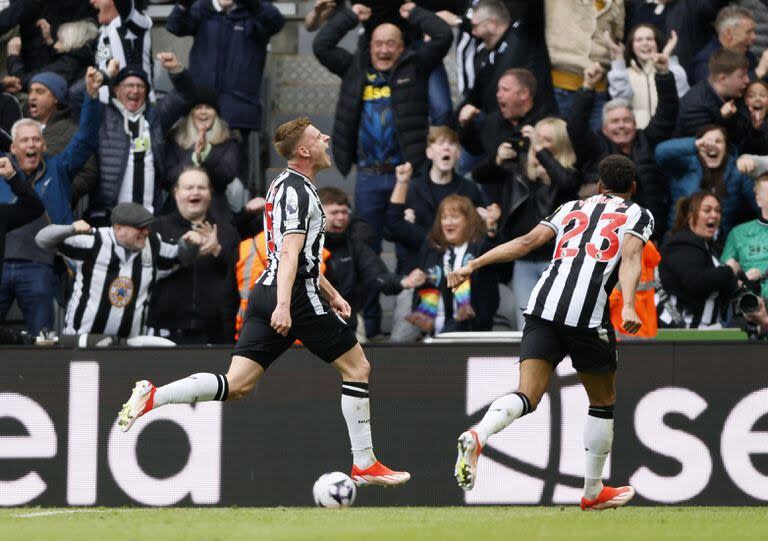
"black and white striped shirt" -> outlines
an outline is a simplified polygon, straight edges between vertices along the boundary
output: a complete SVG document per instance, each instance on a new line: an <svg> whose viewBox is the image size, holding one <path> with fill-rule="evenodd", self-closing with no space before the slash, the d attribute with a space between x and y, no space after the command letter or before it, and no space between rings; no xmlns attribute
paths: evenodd
<svg viewBox="0 0 768 541"><path fill-rule="evenodd" d="M636 204L611 194L604 194L563 204L551 215L540 222L556 231L556 245L552 261L532 291L525 314L574 327L595 328L609 321L608 298L618 279L619 264L625 235L633 235L647 242L653 231L654 219L650 212Z"/></svg>
<svg viewBox="0 0 768 541"><path fill-rule="evenodd" d="M255 283L266 286L277 285L277 272L280 261L280 253L286 234L302 234L306 235L298 260L298 266L294 287L303 284L311 300L319 294L317 280L319 276L324 239L325 214L314 186L307 177L291 169L287 169L273 180L268 191L264 212L264 226L269 264ZM321 315L324 311L317 298L316 312Z"/></svg>
<svg viewBox="0 0 768 541"><path fill-rule="evenodd" d="M153 234L148 237L144 249L139 252L129 250L118 244L111 227L101 227L92 235L75 235L65 239L58 249L61 254L75 262L77 270L73 294L68 304L65 320L65 334L78 334L93 333L130 337L146 333L146 315L152 289L155 281L168 275L178 268L179 245L164 243L158 235Z"/></svg>
<svg viewBox="0 0 768 541"><path fill-rule="evenodd" d="M133 202L143 206L154 214L155 180L155 170L150 125L145 115L145 107L135 113L129 113L116 99L112 101L116 107L123 115L124 127L129 138L130 146L124 174L118 195L118 203L125 202Z"/></svg>

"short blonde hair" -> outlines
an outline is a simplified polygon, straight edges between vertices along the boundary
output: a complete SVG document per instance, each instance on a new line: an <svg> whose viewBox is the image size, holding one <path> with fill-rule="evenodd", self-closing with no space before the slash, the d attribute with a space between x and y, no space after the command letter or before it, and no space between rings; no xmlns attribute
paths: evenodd
<svg viewBox="0 0 768 541"><path fill-rule="evenodd" d="M192 118L192 113L198 104L181 120L174 129L174 139L180 148L187 150L193 148L199 136L199 132ZM228 124L216 112L213 124L206 136L206 141L212 145L217 145L227 141L230 137L230 130Z"/></svg>
<svg viewBox="0 0 768 541"><path fill-rule="evenodd" d="M60 53L65 53L81 47L87 44L93 40L98 36L98 28L91 20L81 20L62 24L57 31L57 40L60 44Z"/></svg>
<svg viewBox="0 0 768 541"><path fill-rule="evenodd" d="M566 168L572 167L576 162L576 155L568 135L566 122L560 118L554 117L547 117L536 123L535 128L537 130L541 127L547 125L552 128L553 136L552 142L554 147L550 151L557 162L562 166ZM534 171L529 158L527 166L527 175L533 180ZM533 145L528 152L533 153Z"/></svg>
<svg viewBox="0 0 768 541"><path fill-rule="evenodd" d="M288 160L293 158L299 142L307 127L312 124L308 117L300 117L282 124L275 131L273 142L274 148L281 157Z"/></svg>

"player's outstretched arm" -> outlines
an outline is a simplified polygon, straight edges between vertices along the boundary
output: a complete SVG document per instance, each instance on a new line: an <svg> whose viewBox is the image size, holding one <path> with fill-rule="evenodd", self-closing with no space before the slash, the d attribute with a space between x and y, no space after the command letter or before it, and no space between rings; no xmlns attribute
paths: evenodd
<svg viewBox="0 0 768 541"><path fill-rule="evenodd" d="M343 298L327 279L322 274L319 279L319 286L322 294L329 302L334 312L343 318L348 319L351 315L351 307L347 301Z"/></svg>
<svg viewBox="0 0 768 541"><path fill-rule="evenodd" d="M555 231L547 226L539 224L527 234L507 242L496 247L477 258L470 261L464 266L448 275L448 287L455 288L468 279L471 273L487 265L513 261L522 257L550 241L555 237Z"/></svg>
<svg viewBox="0 0 768 541"><path fill-rule="evenodd" d="M298 257L304 245L306 234L302 233L290 233L284 235L280 256L277 275L277 305L272 315L270 324L280 335L287 336L292 324L290 313L292 290L298 266Z"/></svg>
<svg viewBox="0 0 768 541"><path fill-rule="evenodd" d="M622 320L622 328L632 334L638 332L642 324L635 310L635 295L642 271L642 255L644 247L644 241L638 237L627 233L624 238L619 274L619 281L623 297Z"/></svg>

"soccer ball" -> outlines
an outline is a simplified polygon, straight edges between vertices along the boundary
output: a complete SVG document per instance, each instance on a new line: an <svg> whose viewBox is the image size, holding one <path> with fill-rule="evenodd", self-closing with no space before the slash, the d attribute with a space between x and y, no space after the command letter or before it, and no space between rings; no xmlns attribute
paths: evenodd
<svg viewBox="0 0 768 541"><path fill-rule="evenodd" d="M338 508L351 506L354 502L356 495L356 486L349 476L341 472L336 471L324 474L318 478L313 487L313 494L316 505L320 507L331 508Z"/></svg>

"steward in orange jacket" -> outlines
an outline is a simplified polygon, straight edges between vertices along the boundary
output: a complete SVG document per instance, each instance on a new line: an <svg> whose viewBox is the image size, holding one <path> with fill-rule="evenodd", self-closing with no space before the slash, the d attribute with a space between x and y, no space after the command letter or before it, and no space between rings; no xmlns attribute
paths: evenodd
<svg viewBox="0 0 768 541"><path fill-rule="evenodd" d="M657 336L657 312L655 302L655 291L654 287L655 277L655 269L659 265L661 257L654 243L650 241L645 245L642 256L642 269L640 281L636 290L635 309L642 323L640 330L632 336L651 338ZM628 334L622 328L622 320L621 313L623 305L623 297L618 283L610 296L610 316L613 326L619 333Z"/></svg>
<svg viewBox="0 0 768 541"><path fill-rule="evenodd" d="M239 332L245 321L247 311L249 295L256 281L268 264L268 257L265 240L265 235L263 231L254 237L244 240L239 244L238 257L235 268L238 289L240 297L240 303L236 318L236 328L235 339L239 337ZM323 247L322 260L319 273L324 274L326 269L326 260L332 255L327 249Z"/></svg>

